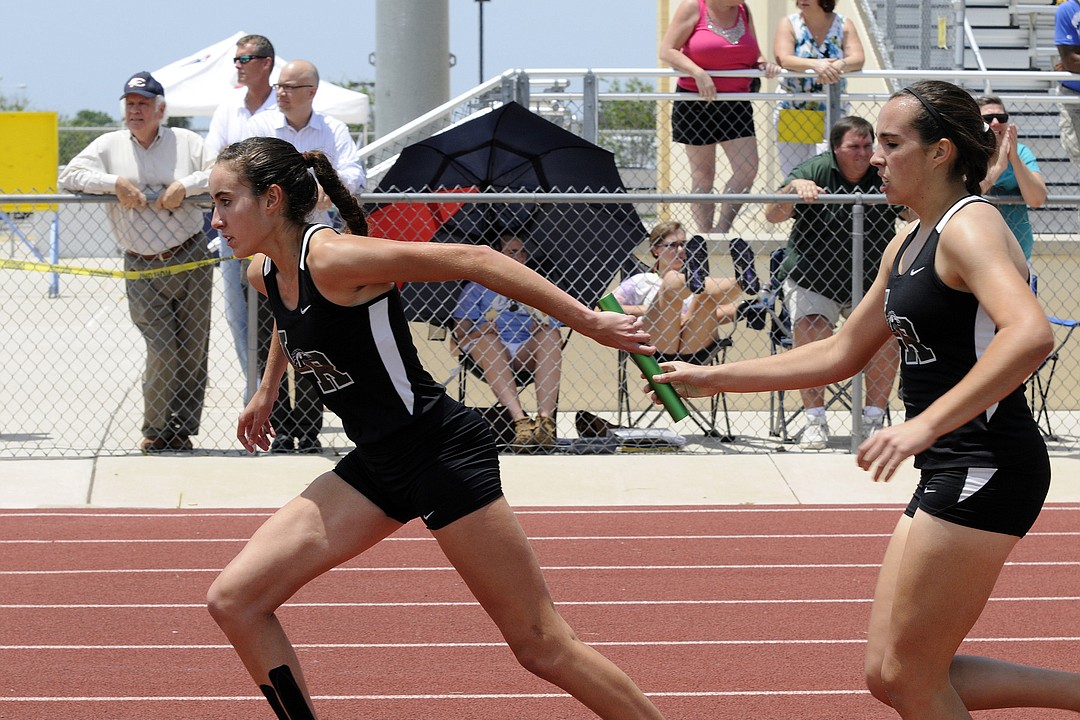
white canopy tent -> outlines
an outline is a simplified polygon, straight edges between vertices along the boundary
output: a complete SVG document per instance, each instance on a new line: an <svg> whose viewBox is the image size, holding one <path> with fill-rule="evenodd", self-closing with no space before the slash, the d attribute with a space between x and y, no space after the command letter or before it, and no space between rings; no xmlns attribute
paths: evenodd
<svg viewBox="0 0 1080 720"><path fill-rule="evenodd" d="M169 116L211 116L216 108L236 87L236 73L233 61L237 40L248 33L238 32L230 37L156 70L151 73L164 87ZM312 105L315 111L332 116L348 124L368 125L369 99L366 94L347 89L321 79ZM276 82L279 71L288 61L277 55L270 82Z"/></svg>

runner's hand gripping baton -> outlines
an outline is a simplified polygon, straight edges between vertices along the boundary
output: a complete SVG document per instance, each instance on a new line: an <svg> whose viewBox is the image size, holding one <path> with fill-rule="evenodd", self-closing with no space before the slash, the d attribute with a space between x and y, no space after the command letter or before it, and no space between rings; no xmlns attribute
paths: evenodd
<svg viewBox="0 0 1080 720"><path fill-rule="evenodd" d="M651 356L634 353L629 354L648 381L650 386L656 394L673 420L678 421L686 418L689 414L687 407L672 386L668 384L655 382L653 377L663 372L655 359ZM598 301L599 307L605 311L625 313L618 300L609 292Z"/></svg>

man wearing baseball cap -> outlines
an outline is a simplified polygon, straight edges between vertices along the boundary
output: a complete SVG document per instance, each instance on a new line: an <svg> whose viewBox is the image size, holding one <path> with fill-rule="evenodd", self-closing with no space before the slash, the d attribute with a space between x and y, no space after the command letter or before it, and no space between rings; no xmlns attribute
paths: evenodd
<svg viewBox="0 0 1080 720"><path fill-rule="evenodd" d="M149 72L134 73L124 84L122 94L125 129L100 135L67 164L59 176L60 187L71 192L117 195L119 203L108 203L108 215L128 271L154 271L141 278L125 280L130 316L146 341L147 357L143 380L144 414L140 449L147 453L192 449L191 436L198 433L206 385L212 285L212 266L185 267L209 257L201 209L183 202L186 197L206 193L211 157L207 156L201 136L189 130L165 126L165 89ZM163 269L184 265L171 272Z"/></svg>

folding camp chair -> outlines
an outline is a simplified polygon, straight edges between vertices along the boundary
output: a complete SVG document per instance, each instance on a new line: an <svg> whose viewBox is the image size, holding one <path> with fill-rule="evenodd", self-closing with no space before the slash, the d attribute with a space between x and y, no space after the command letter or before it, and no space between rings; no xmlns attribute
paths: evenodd
<svg viewBox="0 0 1080 720"><path fill-rule="evenodd" d="M1045 438L1049 440L1057 440L1057 436L1052 432L1048 400L1058 361L1064 348L1080 321L1049 316L1048 320L1056 332L1060 327L1060 339L1052 351L1028 379L1029 399L1032 413Z"/></svg>
<svg viewBox="0 0 1080 720"><path fill-rule="evenodd" d="M1032 414L1044 437L1049 440L1057 440L1057 436L1052 432L1048 403L1050 391L1060 357L1062 352L1080 321L1049 316L1047 318L1058 339L1054 348L1033 373L1029 377L1026 382L1030 406ZM1032 292L1038 297L1038 277L1034 272L1030 272L1029 283Z"/></svg>
<svg viewBox="0 0 1080 720"><path fill-rule="evenodd" d="M1032 414L1044 437L1049 440L1056 440L1057 436L1053 432L1051 427L1048 400L1051 386L1062 351L1070 339L1073 332L1080 322L1047 315L1048 319L1056 336L1060 337L1052 351L1029 377L1026 382ZM1030 289L1038 296L1038 276L1032 271L1029 278Z"/></svg>
<svg viewBox="0 0 1080 720"><path fill-rule="evenodd" d="M618 357L618 410L616 422L621 425L625 414L630 427L653 427L662 416L662 411L650 405L635 415L631 408L631 378L639 378L636 364L630 371L631 362L629 354L619 350ZM708 398L708 409L704 410L697 406L694 401L686 400L685 403L690 414L689 418L694 422L706 437L716 438L723 442L733 442L736 437L732 434L726 396L724 392ZM726 336L720 337L710 347L701 364L710 365L723 364L726 360L728 350L734 345L730 333ZM724 432L717 429L717 419L721 406L723 410ZM638 384L634 384L633 390L637 390ZM647 424L643 421L651 416Z"/></svg>
<svg viewBox="0 0 1080 720"><path fill-rule="evenodd" d="M446 383L447 387L456 378L458 401L466 403L468 380L470 376L485 382L483 368L466 352L456 342L452 333L447 333L447 341L452 354L458 361ZM513 427L509 412L496 400L495 404L486 408L478 408L492 426L498 445L506 445L513 438ZM517 368L512 371L516 391L519 396L535 381L534 372L526 368ZM570 330L562 336L560 347L563 351L574 331Z"/></svg>
<svg viewBox="0 0 1080 720"><path fill-rule="evenodd" d="M458 365L454 372L457 377L458 400L464 403L467 391L467 382L470 375L481 381L485 381L483 370L477 362L466 352L454 345L453 350L457 357ZM514 380L519 396L534 380L533 372L526 368L517 368L513 370Z"/></svg>

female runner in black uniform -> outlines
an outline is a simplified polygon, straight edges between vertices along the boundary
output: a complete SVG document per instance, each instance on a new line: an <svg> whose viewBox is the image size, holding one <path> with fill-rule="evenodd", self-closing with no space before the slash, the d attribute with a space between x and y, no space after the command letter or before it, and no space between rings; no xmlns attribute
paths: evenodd
<svg viewBox="0 0 1080 720"><path fill-rule="evenodd" d="M981 613L1010 551L1036 520L1049 486L1050 466L1046 448L1023 397L1023 383L1054 346L1048 321L1028 286L1025 256L997 210L977 195L995 145L970 94L950 83L923 80L892 96L878 116L878 148L871 162L879 168L888 202L907 206L920 218L890 243L873 287L835 336L776 356L706 368L676 363L659 380L672 383L683 396L698 397L721 392L748 392L820 386L853 376L893 334L900 345L906 421L883 430L861 444L856 461L877 480L888 481L900 463L914 455L921 480L888 545L876 588L869 629L865 671L870 692L907 719L970 719L969 711L1024 706L1080 710L1080 675L955 654Z"/></svg>
<svg viewBox="0 0 1080 720"><path fill-rule="evenodd" d="M566 690L603 719L661 719L660 713L621 669L578 639L555 609L536 558L501 491L495 445L481 416L450 399L419 364L394 281L472 280L551 315L598 342L626 350L650 352L638 318L589 310L518 262L488 247L388 241L368 237L362 212L321 152L299 153L290 143L272 138L254 138L226 147L218 157L209 182L215 205L213 224L240 258L254 254L249 281L271 301L276 328L262 382L238 420L238 438L247 450L268 449L273 430L268 420L287 362L316 381L326 406L339 415L357 448L269 519L214 582L208 593L209 609L281 720L303 720L316 717L296 655L274 612L308 581L375 545L410 520L419 516L526 669ZM310 168L355 235L340 235L326 226L305 226L304 219L316 204L317 188Z"/></svg>

